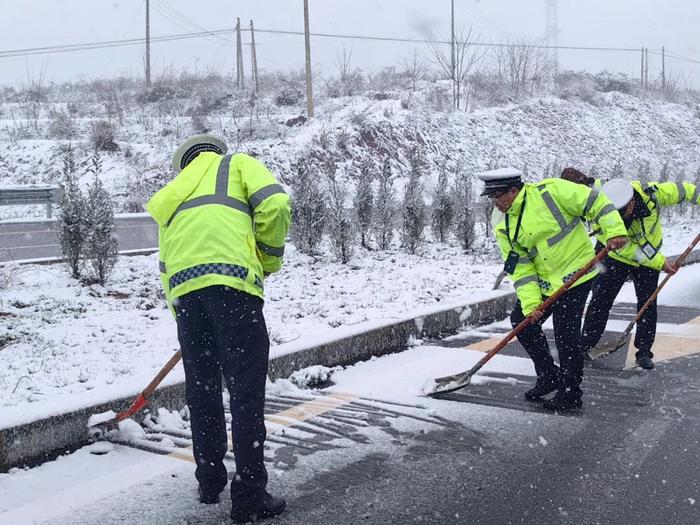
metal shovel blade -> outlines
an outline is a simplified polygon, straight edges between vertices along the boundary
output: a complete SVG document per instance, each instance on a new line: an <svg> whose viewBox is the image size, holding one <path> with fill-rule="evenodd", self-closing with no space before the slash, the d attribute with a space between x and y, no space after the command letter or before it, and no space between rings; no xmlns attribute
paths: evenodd
<svg viewBox="0 0 700 525"><path fill-rule="evenodd" d="M588 351L588 355L592 360L612 354L629 343L631 333L627 332L620 337L614 340L600 344Z"/></svg>
<svg viewBox="0 0 700 525"><path fill-rule="evenodd" d="M457 391L469 385L471 381L472 374L471 370L469 371L460 373L435 379L431 387L426 389L425 395L429 397L439 394L442 394Z"/></svg>

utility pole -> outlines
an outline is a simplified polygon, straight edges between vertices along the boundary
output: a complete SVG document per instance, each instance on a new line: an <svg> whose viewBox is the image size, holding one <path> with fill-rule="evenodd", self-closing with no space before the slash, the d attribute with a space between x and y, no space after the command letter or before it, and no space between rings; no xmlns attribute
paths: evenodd
<svg viewBox="0 0 700 525"><path fill-rule="evenodd" d="M649 64L648 49L649 48L645 48L645 63L644 82L645 88L648 89Z"/></svg>
<svg viewBox="0 0 700 525"><path fill-rule="evenodd" d="M558 52L557 48L558 44L558 38L559 30L558 25L557 0L545 0L546 18L546 24L545 39L548 45L552 46L552 54L554 73L554 82L556 87L558 71Z"/></svg>
<svg viewBox="0 0 700 525"><path fill-rule="evenodd" d="M451 69L452 91L453 107L455 110L457 105L456 82L456 65L455 42L455 30L454 7L454 0L451 0Z"/></svg>
<svg viewBox="0 0 700 525"><path fill-rule="evenodd" d="M241 33L241 27L240 18L237 18L236 30L237 54L237 64L236 68L237 74L237 88L240 90L244 89L244 84L243 55Z"/></svg>
<svg viewBox="0 0 700 525"><path fill-rule="evenodd" d="M666 92L666 83L665 64L665 47L662 47L662 92Z"/></svg>
<svg viewBox="0 0 700 525"><path fill-rule="evenodd" d="M145 73L146 77L146 87L151 87L150 55L150 1L146 0L146 69Z"/></svg>
<svg viewBox="0 0 700 525"><path fill-rule="evenodd" d="M644 76L645 64L644 62L645 58L645 54L644 52L645 50L643 46L641 49L641 60L640 81L640 87L644 89Z"/></svg>
<svg viewBox="0 0 700 525"><path fill-rule="evenodd" d="M304 17L305 39L306 74L307 108L307 118L314 118L313 93L311 63L311 50L310 41L309 18L308 0L304 0Z"/></svg>
<svg viewBox="0 0 700 525"><path fill-rule="evenodd" d="M251 43L251 57L252 75L254 82L254 88L256 93L258 92L259 88L258 72L255 41L253 20L250 21Z"/></svg>

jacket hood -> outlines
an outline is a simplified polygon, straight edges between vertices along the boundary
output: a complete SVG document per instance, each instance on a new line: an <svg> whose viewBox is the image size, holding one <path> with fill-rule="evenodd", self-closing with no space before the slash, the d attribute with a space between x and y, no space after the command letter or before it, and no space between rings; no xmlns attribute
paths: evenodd
<svg viewBox="0 0 700 525"><path fill-rule="evenodd" d="M161 227L165 227L177 209L196 189L212 164L222 156L212 152L202 152L189 164L169 183L153 195L146 205L146 210L158 224Z"/></svg>

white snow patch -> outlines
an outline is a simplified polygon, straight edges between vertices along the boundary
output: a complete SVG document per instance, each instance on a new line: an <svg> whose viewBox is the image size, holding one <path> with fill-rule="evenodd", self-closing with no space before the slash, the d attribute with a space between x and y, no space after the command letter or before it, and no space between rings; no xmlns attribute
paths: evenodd
<svg viewBox="0 0 700 525"><path fill-rule="evenodd" d="M91 428L103 423L112 419L116 416L115 412L111 410L105 412L91 415L87 423L87 427Z"/></svg>
<svg viewBox="0 0 700 525"><path fill-rule="evenodd" d="M101 455L106 454L114 450L114 446L111 442L107 441L98 441L89 446L88 449L91 454Z"/></svg>
<svg viewBox="0 0 700 525"><path fill-rule="evenodd" d="M340 367L335 367L331 368L320 365L315 365L294 372L289 378L290 381L298 387L302 389L316 388L328 382L335 371L343 369Z"/></svg>
<svg viewBox="0 0 700 525"><path fill-rule="evenodd" d="M145 432L143 428L136 422L130 419L125 419L127 420L120 421L118 426L119 428L119 433L122 438L128 441L132 441L144 438L145 436Z"/></svg>

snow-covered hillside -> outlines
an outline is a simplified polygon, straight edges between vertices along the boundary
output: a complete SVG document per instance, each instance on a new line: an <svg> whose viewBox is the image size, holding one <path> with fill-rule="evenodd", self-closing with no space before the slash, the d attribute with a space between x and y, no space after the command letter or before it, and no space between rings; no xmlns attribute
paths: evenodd
<svg viewBox="0 0 700 525"><path fill-rule="evenodd" d="M700 167L700 114L694 107L614 92L597 93L587 102L554 97L534 98L518 104L478 109L472 112L435 112L425 91L410 94L390 93L386 97L359 96L326 99L318 108L315 120L289 127L286 122L303 111L301 107L279 108L262 113L259 108L250 119L231 116L230 107L205 119L212 132L224 136L232 149L253 153L270 166L284 182L294 177L291 163L311 150L325 150L335 154L343 175L353 179L353 161L390 155L398 179L397 188L400 192L407 169L405 154L413 145L421 146L429 163L425 198L430 199L440 163L448 161L448 171L454 171L457 160L468 174L494 166L510 165L527 169L529 178L534 180L570 164L605 177L619 161L624 174L635 178L641 162L649 162L652 180L658 177L662 164L669 163L671 180L681 177L694 181ZM119 150L102 152L103 178L117 199L119 211L137 211L148 195L170 177L169 162L171 153L185 137L195 132L193 119L185 116L189 104L174 100L168 115L153 116L154 108L143 108L141 113L124 116L121 124L115 123L115 140ZM57 157L58 146L67 140L35 138L56 124L49 117L36 122L39 132L30 134L27 123L18 118L18 105L8 102L2 108L0 130L0 185L57 183L60 179L61 164ZM73 139L78 163L86 167L91 150L90 129L100 115L95 109L92 117L75 118ZM39 208L0 209L0 218L43 214ZM18 137L13 131L19 126L25 133Z"/></svg>

